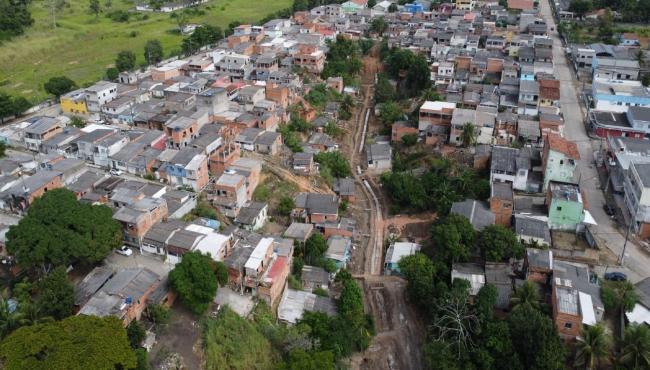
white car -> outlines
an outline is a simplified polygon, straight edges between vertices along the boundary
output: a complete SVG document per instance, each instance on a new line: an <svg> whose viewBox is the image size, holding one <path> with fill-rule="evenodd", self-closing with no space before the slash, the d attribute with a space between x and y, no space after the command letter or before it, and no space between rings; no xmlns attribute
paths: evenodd
<svg viewBox="0 0 650 370"><path fill-rule="evenodd" d="M111 175L118 176L122 175L123 173L123 171L116 169L112 169L109 171Z"/></svg>
<svg viewBox="0 0 650 370"><path fill-rule="evenodd" d="M117 253L126 256L131 256L133 253L133 251L129 248L127 246L123 245L123 246L115 250Z"/></svg>

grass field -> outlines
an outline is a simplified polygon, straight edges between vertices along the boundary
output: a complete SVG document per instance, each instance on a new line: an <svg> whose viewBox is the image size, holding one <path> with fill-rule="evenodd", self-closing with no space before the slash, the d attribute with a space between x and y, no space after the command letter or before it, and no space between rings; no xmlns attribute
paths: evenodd
<svg viewBox="0 0 650 370"><path fill-rule="evenodd" d="M107 68L113 65L117 53L122 50L130 50L136 53L139 62L144 61L143 48L147 40L158 39L163 45L165 56L180 48L182 36L175 32L177 25L169 14L151 13L134 13L129 23L116 23L105 16L106 10L97 18L88 11L89 0L67 0L67 5L56 15L57 28L53 27L52 17L48 6L49 0L34 0L30 6L35 23L24 35L0 45L0 90L16 95L20 95L36 103L48 97L43 90L43 83L53 76L65 75L72 79L81 87L102 78ZM290 6L292 0L211 0L200 7L206 14L189 17L189 23L208 23L225 28L231 21L254 22L269 14ZM134 2L129 0L113 0L109 11L134 9ZM148 19L142 19L142 14L148 14ZM100 0L103 9L106 0Z"/></svg>

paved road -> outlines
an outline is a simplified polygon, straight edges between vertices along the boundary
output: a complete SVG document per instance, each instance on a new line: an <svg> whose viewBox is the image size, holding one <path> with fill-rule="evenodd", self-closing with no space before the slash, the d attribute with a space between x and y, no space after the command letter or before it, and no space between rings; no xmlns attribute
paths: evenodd
<svg viewBox="0 0 650 370"><path fill-rule="evenodd" d="M565 137L577 143L581 158L578 164L580 176L580 185L586 195L589 210L599 225L593 228L598 239L604 242L609 249L618 256L622 253L624 238L617 226L605 213L603 209L605 199L601 189L593 157L594 147L601 145L593 142L588 136L583 123L586 111L583 105L579 102L576 85L578 82L575 78L569 65L553 18L548 0L540 2L541 12L548 24L555 31L550 31L550 35L553 39L554 70L556 78L560 79L561 99L561 108L565 121ZM626 256L623 270L628 273L633 281L650 276L650 257L636 245L628 242Z"/></svg>

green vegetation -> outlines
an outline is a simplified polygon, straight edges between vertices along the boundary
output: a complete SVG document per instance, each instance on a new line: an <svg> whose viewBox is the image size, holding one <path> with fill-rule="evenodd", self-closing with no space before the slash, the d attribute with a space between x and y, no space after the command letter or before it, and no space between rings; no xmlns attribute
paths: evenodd
<svg viewBox="0 0 650 370"><path fill-rule="evenodd" d="M185 55L190 55L198 52L202 47L215 44L224 37L224 33L220 27L214 26L209 24L205 24L196 28L192 34L183 40L182 45L182 50Z"/></svg>
<svg viewBox="0 0 650 370"><path fill-rule="evenodd" d="M400 93L407 97L418 96L422 90L427 89L430 84L430 73L428 61L424 56L415 54L409 50L398 48L385 50L382 56L388 75L392 78L398 81L398 89Z"/></svg>
<svg viewBox="0 0 650 370"><path fill-rule="evenodd" d="M39 292L37 300L37 304L40 309L40 313L46 317L51 317L55 319L60 320L72 315L74 302L74 288L71 282L68 280L66 271L64 267L60 266L49 273L39 284Z"/></svg>
<svg viewBox="0 0 650 370"><path fill-rule="evenodd" d="M332 101L341 101L343 98L343 96L334 90L321 83L322 84L317 84L311 88L309 92L305 96L305 100L310 103L312 107L318 110L322 110L325 106L327 102Z"/></svg>
<svg viewBox="0 0 650 370"><path fill-rule="evenodd" d="M393 100L395 97L395 89L388 78L385 73L378 74L377 82L375 86L375 103L384 103Z"/></svg>
<svg viewBox="0 0 650 370"><path fill-rule="evenodd" d="M159 40L148 40L144 47L144 57L146 62L150 65L158 63L163 60L164 54L163 47Z"/></svg>
<svg viewBox="0 0 650 370"><path fill-rule="evenodd" d="M88 11L89 0L68 0L65 7L56 13L56 28L53 22L50 2L32 1L28 6L34 20L33 26L25 30L24 34L0 45L0 89L26 98L33 102L48 98L42 86L51 77L65 75L83 86L102 78L107 70L113 63L118 52L122 50L129 50L138 53L137 65L144 60L143 50L147 41L153 39L159 40L164 50L173 55L180 51L183 36L178 33L176 20L168 14L158 13L139 14L131 16L128 22L115 22L107 17L96 17ZM259 3L246 0L213 0L199 7L203 12L188 12L187 22L225 27L234 20L246 23L256 21L265 16L290 6L291 0L267 0ZM19 9L14 6L9 13L2 6L22 4L20 0L0 0L0 25L6 14L11 23L20 18L10 13ZM132 2L112 1L111 11L127 11L134 6ZM22 28L11 24L9 29L23 32ZM0 26L0 34L5 30Z"/></svg>
<svg viewBox="0 0 650 370"><path fill-rule="evenodd" d="M295 207L295 203L292 197L288 196L283 196L279 201L277 209L277 213L282 216L289 216L291 212Z"/></svg>
<svg viewBox="0 0 650 370"><path fill-rule="evenodd" d="M633 284L628 281L619 282L606 280L602 282L601 290L602 298L606 311L615 311L617 312L622 309L626 312L632 311L639 298L637 293Z"/></svg>
<svg viewBox="0 0 650 370"><path fill-rule="evenodd" d="M169 279L171 286L179 295L182 302L196 314L201 314L206 311L212 302L216 294L217 288L217 281L213 267L213 262L210 256L198 252L188 252L183 255L182 259L169 274Z"/></svg>
<svg viewBox="0 0 650 370"><path fill-rule="evenodd" d="M75 82L64 76L60 76L58 77L52 77L44 84L44 88L47 93L54 95L59 100L60 96L76 88Z"/></svg>
<svg viewBox="0 0 650 370"><path fill-rule="evenodd" d="M440 159L431 165L427 172L420 176L415 175L409 172L399 172L407 170L401 163L393 163L393 172L384 173L381 177L381 181L386 194L392 202L391 210L395 212L404 211L415 211L432 210L444 215L448 213L453 202L460 201L466 198L479 199L486 199L489 195L489 182L472 169L457 165L446 159Z"/></svg>
<svg viewBox="0 0 650 370"><path fill-rule="evenodd" d="M281 134L283 142L291 151L295 153L303 151L301 145L301 141L296 133L289 124L285 124L280 126L279 131Z"/></svg>
<svg viewBox="0 0 650 370"><path fill-rule="evenodd" d="M259 369L274 369L279 357L269 342L253 323L239 316L226 306L222 308L216 318L211 318L204 321L203 328L204 345L206 364L206 369L230 369L234 370Z"/></svg>
<svg viewBox="0 0 650 370"><path fill-rule="evenodd" d="M626 328L621 346L618 362L623 368L630 369L646 369L650 368L650 330L646 325L640 324L642 325L631 325Z"/></svg>
<svg viewBox="0 0 650 370"><path fill-rule="evenodd" d="M334 42L328 41L329 52L328 50L325 66L321 76L324 79L331 77L343 77L345 85L351 85L356 75L361 71L362 63L360 56L361 52L357 43L350 39L339 34Z"/></svg>
<svg viewBox="0 0 650 370"><path fill-rule="evenodd" d="M320 175L330 186L333 182L334 178L343 178L351 175L351 171L349 162L345 156L340 152L336 151L334 152L322 152L315 155L314 160L320 164Z"/></svg>
<svg viewBox="0 0 650 370"><path fill-rule="evenodd" d="M20 328L11 334L0 343L0 354L5 369L10 370L35 369L111 369L118 368L128 369L136 367L136 357L129 345L126 333L121 321L117 318L112 316L102 318L82 315L67 318L61 321L33 325Z"/></svg>
<svg viewBox="0 0 650 370"><path fill-rule="evenodd" d="M467 218L462 215L451 214L443 218L438 219L431 228L431 240L433 245L436 249L436 254L449 264L457 262L467 262L474 249L474 244L476 240L476 233L473 227Z"/></svg>
<svg viewBox="0 0 650 370"><path fill-rule="evenodd" d="M4 41L24 33L26 28L34 23L28 8L29 1L19 0L0 0L0 44Z"/></svg>
<svg viewBox="0 0 650 370"><path fill-rule="evenodd" d="M127 337L132 348L138 348L146 336L146 331L142 323L138 321L132 321L126 328L127 333Z"/></svg>
<svg viewBox="0 0 650 370"><path fill-rule="evenodd" d="M32 269L39 269L43 272L49 272L53 267L66 266L74 262L89 264L101 261L115 248L119 246L122 240L122 231L119 223L113 219L111 209L105 206L97 206L79 202L74 193L66 189L61 188L49 191L34 201L29 208L25 217L16 225L11 227L7 234L7 251L15 256L17 261L22 267Z"/></svg>
<svg viewBox="0 0 650 370"><path fill-rule="evenodd" d="M123 51L120 51L117 56L115 62L115 67L119 72L134 70L136 63L136 56L134 52L127 50Z"/></svg>
<svg viewBox="0 0 650 370"><path fill-rule="evenodd" d="M577 338L575 359L574 364L576 368L597 369L601 363L601 361L608 357L611 345L610 341L610 337L606 334L605 329L602 325L598 324L593 326L584 326L582 332L582 336Z"/></svg>
<svg viewBox="0 0 650 370"><path fill-rule="evenodd" d="M0 123L4 124L4 119L15 116L19 116L32 106L24 97L14 97L6 94L0 91Z"/></svg>
<svg viewBox="0 0 650 370"><path fill-rule="evenodd" d="M517 237L510 229L500 225L493 224L486 227L480 232L477 243L478 247L481 252L484 259L493 262L499 262L513 257L515 258L519 258L523 257L524 251L524 247L519 241Z"/></svg>

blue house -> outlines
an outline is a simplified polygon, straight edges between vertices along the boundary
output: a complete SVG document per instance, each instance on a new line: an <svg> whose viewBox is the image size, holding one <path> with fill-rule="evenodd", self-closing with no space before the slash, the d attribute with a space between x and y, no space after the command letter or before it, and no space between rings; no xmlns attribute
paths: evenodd
<svg viewBox="0 0 650 370"><path fill-rule="evenodd" d="M325 254L325 258L333 261L336 265L337 271L342 268L345 268L351 256L350 249L351 251L351 238L343 237L338 235L334 235L329 238L327 242L328 248Z"/></svg>
<svg viewBox="0 0 650 370"><path fill-rule="evenodd" d="M416 1L415 2L406 4L404 6L404 10L407 12L414 14L418 13L422 13L424 10L424 8L422 4Z"/></svg>
<svg viewBox="0 0 650 370"><path fill-rule="evenodd" d="M400 260L404 257L415 254L420 251L421 246L419 244L408 242L396 242L391 244L386 252L385 263L384 262L385 275L393 275L400 274L400 270L398 264Z"/></svg>

